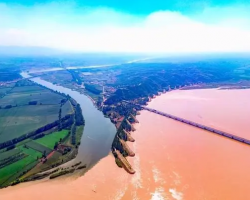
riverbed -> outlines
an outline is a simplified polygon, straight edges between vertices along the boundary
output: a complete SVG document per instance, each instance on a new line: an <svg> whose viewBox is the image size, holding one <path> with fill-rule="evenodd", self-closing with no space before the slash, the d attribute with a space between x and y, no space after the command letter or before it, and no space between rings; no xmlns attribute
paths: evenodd
<svg viewBox="0 0 250 200"><path fill-rule="evenodd" d="M136 154L134 158L127 158L136 171L136 175L131 175L116 166L112 155L103 158L90 170L83 176L76 179L71 177L66 178L62 177L56 180L50 181L46 180L23 184L5 189L0 191L0 197L6 200L20 199L31 200L35 199L40 200L58 198L64 200L72 199L77 200L83 199L132 200L206 200L224 199L229 200L241 200L250 199L248 188L250 177L248 171L250 167L250 146L225 138L203 130L198 129L147 111L142 111L137 117L140 123L135 126L137 130L131 134L137 142L127 143ZM150 102L148 106L162 111L238 135L250 139L250 125L249 121L250 105L250 90L229 90L207 89L205 90L176 90L157 97Z"/></svg>

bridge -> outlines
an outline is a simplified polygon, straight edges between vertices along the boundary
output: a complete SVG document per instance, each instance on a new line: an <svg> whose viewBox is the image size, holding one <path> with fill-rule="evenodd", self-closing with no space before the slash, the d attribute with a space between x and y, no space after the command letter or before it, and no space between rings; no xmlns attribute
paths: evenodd
<svg viewBox="0 0 250 200"><path fill-rule="evenodd" d="M160 115L177 121L184 123L191 126L205 130L221 136L237 141L245 144L250 145L250 140L232 134L207 126L194 122L193 122L189 120L166 113L150 108L144 106L138 105L140 104L135 104L128 101L123 100L123 102L134 105L137 109L143 109Z"/></svg>
<svg viewBox="0 0 250 200"><path fill-rule="evenodd" d="M246 144L250 145L250 140L234 135L223 131L218 130L214 128L209 127L198 123L194 122L169 114L159 111L158 111L154 109L142 106L140 106L142 109L158 114L171 119L184 123L188 125L190 125L194 127L202 129L216 134L222 136L226 137L233 140Z"/></svg>

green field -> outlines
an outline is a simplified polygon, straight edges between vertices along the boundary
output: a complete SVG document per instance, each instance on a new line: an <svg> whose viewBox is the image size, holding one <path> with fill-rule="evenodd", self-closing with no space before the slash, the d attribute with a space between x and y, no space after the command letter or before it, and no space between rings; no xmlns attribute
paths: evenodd
<svg viewBox="0 0 250 200"><path fill-rule="evenodd" d="M29 142L33 139L27 138L29 139L26 139L16 144L16 147L21 146L27 143L28 142Z"/></svg>
<svg viewBox="0 0 250 200"><path fill-rule="evenodd" d="M17 148L20 150L24 153L30 156L34 159L37 160L37 158L41 158L42 157L42 153L33 149L28 147L27 145L26 149L24 146L21 146Z"/></svg>
<svg viewBox="0 0 250 200"><path fill-rule="evenodd" d="M30 148L41 153L47 152L46 153L46 155L50 153L51 152L53 148L51 149L35 141L31 141L25 144L25 145Z"/></svg>
<svg viewBox="0 0 250 200"><path fill-rule="evenodd" d="M73 109L72 105L71 105L70 101L67 101L62 107L62 117L66 116L68 114L72 114L74 112Z"/></svg>
<svg viewBox="0 0 250 200"><path fill-rule="evenodd" d="M25 166L35 161L35 160L32 156L28 156L23 159L16 162L1 169L0 170L0 185L5 182L5 181L16 173L20 172Z"/></svg>
<svg viewBox="0 0 250 200"><path fill-rule="evenodd" d="M81 138L83 133L84 126L77 126L76 129L76 144L80 143L81 142Z"/></svg>
<svg viewBox="0 0 250 200"><path fill-rule="evenodd" d="M67 71L52 71L50 72L44 72L43 75L43 79L53 83L56 84L64 85L62 84L69 84L72 88L72 82L71 84L72 78L71 74Z"/></svg>
<svg viewBox="0 0 250 200"><path fill-rule="evenodd" d="M68 130L63 130L59 132L55 132L47 135L42 138L35 140L36 142L45 146L51 149L54 149L55 143L61 141L59 140L65 138L68 133Z"/></svg>
<svg viewBox="0 0 250 200"><path fill-rule="evenodd" d="M18 86L13 88L12 93L30 93L34 92L35 93L45 91L49 91L45 88L41 87L37 85L33 85L29 86Z"/></svg>
<svg viewBox="0 0 250 200"><path fill-rule="evenodd" d="M9 109L0 109L0 143L19 137L22 135L26 134L39 128L55 121L58 120L58 115L60 107L59 103L56 105L46 105L27 106L17 107Z"/></svg>
<svg viewBox="0 0 250 200"><path fill-rule="evenodd" d="M49 90L46 89L39 86L34 85L32 86L22 86L13 88L9 94L0 99L0 106L5 107L3 106L10 105L14 106L16 105L20 106L21 105L26 105L31 101L37 101L38 104L59 104L64 97L58 94L54 93Z"/></svg>
<svg viewBox="0 0 250 200"><path fill-rule="evenodd" d="M15 155L21 152L20 149L14 149L1 153L0 154L0 162L3 160Z"/></svg>
<svg viewBox="0 0 250 200"><path fill-rule="evenodd" d="M0 143L2 143L13 139L36 130L46 125L54 122L60 118L58 117L61 104L61 101L66 98L59 94L52 92L49 90L38 85L36 85L31 82L27 82L21 83L21 82L16 85L20 85L11 89L7 87L1 87L0 90L1 91L11 90L7 95L0 99L0 105L2 109L0 109ZM67 101L62 107L62 117L68 114L74 112L70 102ZM32 102L36 101L38 105L28 105L32 100ZM6 105L11 105L12 107L8 109L4 109ZM19 86L23 84L25 86Z"/></svg>
<svg viewBox="0 0 250 200"><path fill-rule="evenodd" d="M12 182L13 182L29 171L37 165L39 161L35 161L33 162L32 162L28 164L21 170L16 173L9 178L8 179L7 183L6 181L4 185L8 185Z"/></svg>
<svg viewBox="0 0 250 200"><path fill-rule="evenodd" d="M27 155L28 156L11 164L5 167L0 169L0 185L6 181L10 182L15 180L18 177L25 171L33 167L37 164L38 160L38 159L42 157L42 153L33 149L28 147L26 149L23 144L23 146L19 146L19 147L14 149L0 154L0 156L1 160L2 160L9 157L19 153L21 152ZM38 144L38 146L42 146L40 145ZM48 148L44 148L42 149L46 149Z"/></svg>
<svg viewBox="0 0 250 200"><path fill-rule="evenodd" d="M68 136L69 130L64 130L56 132L58 123L50 124L57 121L60 119L59 114L61 108L61 118L69 114L74 114L74 109L70 101L61 101L66 99L64 96L50 91L50 90L37 85L28 80L23 80L10 87L0 87L0 94L7 94L0 99L0 142L1 146L0 155L0 161L1 165L0 174L0 187L9 185L14 181L21 177L29 176L31 174L36 173L44 169L48 169L63 162L74 157L76 151L74 148L70 154L63 155L59 152L55 152L45 163L41 163L38 167L37 165L45 152L46 156L54 150L55 143ZM11 140L22 137L20 136L25 136L23 141L15 144L15 148L8 151L4 143ZM33 133L39 128L43 128L36 132L38 134L46 134L41 138L34 140L32 135L28 139L26 134ZM79 141L81 135L79 129L77 129L76 137ZM60 104L66 102L62 105Z"/></svg>

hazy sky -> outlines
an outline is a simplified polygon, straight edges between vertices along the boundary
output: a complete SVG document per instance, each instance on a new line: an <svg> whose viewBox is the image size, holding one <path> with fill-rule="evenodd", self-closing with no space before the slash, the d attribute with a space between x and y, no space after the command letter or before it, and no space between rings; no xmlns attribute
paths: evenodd
<svg viewBox="0 0 250 200"><path fill-rule="evenodd" d="M119 0L59 1L48 1L36 0L35 3L31 0L16 0L10 2L9 0L1 0L0 5L0 46L37 46L58 48L60 49L77 51L120 52L169 52L173 53L186 52L250 52L250 2L246 0L206 0L202 1L178 0L127 0L125 1Z"/></svg>

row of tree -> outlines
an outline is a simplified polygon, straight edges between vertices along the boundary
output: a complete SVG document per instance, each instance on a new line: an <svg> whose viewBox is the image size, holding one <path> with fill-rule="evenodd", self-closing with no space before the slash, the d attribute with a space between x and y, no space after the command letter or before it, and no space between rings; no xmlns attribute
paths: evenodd
<svg viewBox="0 0 250 200"><path fill-rule="evenodd" d="M13 163L17 161L22 159L23 158L27 156L23 153L19 153L17 154L16 154L5 159L0 161L0 169Z"/></svg>
<svg viewBox="0 0 250 200"><path fill-rule="evenodd" d="M83 117L81 108L79 104L78 104L74 107L75 111L75 115L74 122L71 128L71 142L73 145L77 145L76 142L76 136L77 126L80 126L85 125L85 121Z"/></svg>
<svg viewBox="0 0 250 200"><path fill-rule="evenodd" d="M33 137L43 132L51 129L59 125L59 120L56 120L56 121L39 128L36 130L26 134L14 139L1 143L0 144L0 149L13 145L24 140L28 138ZM64 128L68 127L71 122L72 122L71 117L71 115L66 115L66 116L62 118L63 123L62 124L62 128Z"/></svg>

